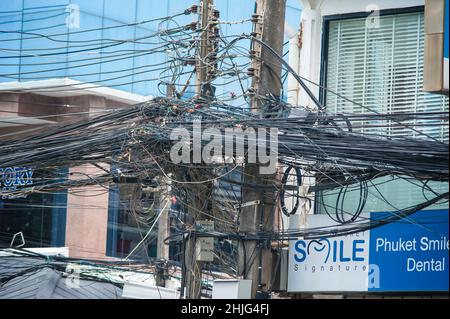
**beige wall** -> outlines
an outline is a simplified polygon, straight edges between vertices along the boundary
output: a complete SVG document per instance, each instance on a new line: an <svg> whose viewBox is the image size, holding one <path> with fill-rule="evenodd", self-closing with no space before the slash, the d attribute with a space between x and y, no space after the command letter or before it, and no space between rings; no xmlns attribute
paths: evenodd
<svg viewBox="0 0 450 319"><path fill-rule="evenodd" d="M67 207L66 240L66 244L69 248L70 257L79 258L104 259L106 252L107 229L108 219L108 205L109 195L106 189L99 186L91 186L87 187L71 189L68 194ZM91 176L101 173L99 169L91 165L84 165L86 166L70 168L71 179L83 178L84 176L77 173L87 174Z"/></svg>
<svg viewBox="0 0 450 319"><path fill-rule="evenodd" d="M105 256L106 251L109 195L107 190L99 186L93 186L68 190L65 246L69 246L69 256L74 258L97 259L110 259ZM90 95L69 97L51 97L28 93L24 94L6 93L0 93L0 121L4 118L46 116L45 119L56 123L69 122L95 116L99 110L121 107L126 107L126 104L107 99L103 97ZM0 127L0 140L8 140L29 134L35 134L45 129L46 125L7 125ZM87 177L76 173L81 173L93 176L106 173L91 165L86 166L70 168L71 179ZM87 115L60 116L61 114L76 113L80 112L91 112Z"/></svg>

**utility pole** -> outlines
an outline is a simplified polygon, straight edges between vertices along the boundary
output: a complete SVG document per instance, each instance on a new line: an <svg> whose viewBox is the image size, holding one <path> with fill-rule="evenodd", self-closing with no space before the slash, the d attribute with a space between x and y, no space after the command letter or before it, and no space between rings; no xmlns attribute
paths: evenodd
<svg viewBox="0 0 450 319"><path fill-rule="evenodd" d="M199 8L200 15L199 19L200 21L199 26L202 31L200 36L199 43L198 55L196 61L196 93L199 98L202 94L202 86L207 79L208 73L207 66L205 63L205 59L208 53L208 38L209 33L208 32L207 27L209 23L210 15L210 11L213 5L213 0L204 0L200 2L200 10Z"/></svg>
<svg viewBox="0 0 450 319"><path fill-rule="evenodd" d="M167 179L164 180L167 186L166 190L166 194L162 194L155 200L159 200L159 206L163 211L160 217L158 222L157 245L157 253L156 276L156 283L158 286L165 287L165 280L167 276L168 268L167 262L170 256L169 251L170 246L164 243L165 239L170 236L170 219L169 212L171 204L171 181ZM173 83L168 83L167 86L166 97L173 100L175 93L175 88Z"/></svg>
<svg viewBox="0 0 450 319"><path fill-rule="evenodd" d="M169 259L169 245L164 244L164 240L170 236L170 219L169 212L171 204L170 191L171 193L170 181L166 180L167 184L167 194L161 194L159 200L159 205L163 212L162 212L158 222L157 245L157 270L156 272L157 276L156 280L158 286L165 287L165 281L167 274L167 269L168 265L167 262Z"/></svg>
<svg viewBox="0 0 450 319"><path fill-rule="evenodd" d="M218 11L214 10L214 0L200 0L199 17L199 26L202 31L200 35L198 53L196 57L196 94L200 101L206 101L210 100L214 93L209 82L214 78L214 55L217 31L217 25L213 22L218 20ZM188 237L186 245L185 262L186 299L201 299L203 258L200 255L201 244L205 243L203 239L198 239L193 236ZM201 213L204 209L208 209L209 205L205 205L206 197L200 195L203 191L193 184L190 191L195 199L191 204L193 209L190 214L195 217L195 225L193 225L196 231L205 218Z"/></svg>
<svg viewBox="0 0 450 319"><path fill-rule="evenodd" d="M276 202L275 189L273 185L277 175L259 175L259 164L246 164L244 171L245 186L243 186L243 205L240 216L240 233L244 235L273 230ZM263 117L262 110L265 105L266 101L257 97L266 97L280 101L281 85L281 62L270 52L254 40L250 54L253 56L253 64L250 72L254 74L251 93L255 94L252 100L252 111ZM239 249L239 269L245 279L252 279L252 298L264 298L265 293L270 290L272 257L270 241L245 240ZM256 0L256 11L253 17L254 27L253 36L264 42L275 50L281 57L283 47L286 0Z"/></svg>

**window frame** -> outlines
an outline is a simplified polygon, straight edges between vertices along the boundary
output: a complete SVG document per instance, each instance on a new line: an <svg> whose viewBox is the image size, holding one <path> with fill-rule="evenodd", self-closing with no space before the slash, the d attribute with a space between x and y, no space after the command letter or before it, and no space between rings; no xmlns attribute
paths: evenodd
<svg viewBox="0 0 450 319"><path fill-rule="evenodd" d="M327 109L326 101L327 97L326 87L327 89L328 72L329 40L330 22L335 21L363 18L367 18L373 12L355 12L351 13L337 14L323 16L322 23L321 50L320 64L319 101ZM424 12L426 6L422 5L420 6L416 6L401 8L384 9L379 11L379 16L397 15L411 13L417 13ZM316 192L314 198L315 202L313 214L319 214L319 192Z"/></svg>
<svg viewBox="0 0 450 319"><path fill-rule="evenodd" d="M367 18L373 12L357 12L353 13L338 14L323 16L322 23L321 55L320 62L320 77L319 100L326 109L326 98L327 76L329 49L329 29L331 21L344 20L354 19L361 18ZM379 14L380 16L397 15L403 14L412 13L424 12L425 6L415 6L413 7L400 8L388 9L380 10Z"/></svg>

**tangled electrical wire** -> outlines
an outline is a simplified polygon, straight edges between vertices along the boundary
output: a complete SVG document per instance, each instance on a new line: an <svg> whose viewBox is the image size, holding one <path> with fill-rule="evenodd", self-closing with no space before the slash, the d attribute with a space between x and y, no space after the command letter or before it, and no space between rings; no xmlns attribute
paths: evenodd
<svg viewBox="0 0 450 319"><path fill-rule="evenodd" d="M322 177L315 190L331 189L364 182L376 175L397 174L425 180L448 181L448 149L446 144L407 138L394 139L368 136L353 132L344 132L331 125L327 128L306 124L306 118L262 119L253 114L230 105L217 103L201 104L187 100L157 98L131 108L117 110L86 120L66 125L56 125L41 133L17 140L0 143L0 159L3 165L15 167L31 166L50 171L90 164L99 168L99 175L60 180L55 177L50 183L45 179L34 183L32 188L21 188L17 193L58 190L91 185L107 185L133 176L143 185L148 185L159 176L163 176L178 186L208 183L226 177L228 173L221 176L220 169L231 169L237 165L211 164L202 163L199 167L203 172L195 169L195 165L175 164L170 160L170 150L175 144L171 137L172 131L182 125L192 132L196 116L202 117L202 129L213 128L224 134L227 128L245 127L269 129L277 128L278 134L278 155L281 163L292 165L300 183L301 179L300 167ZM235 156L234 163L239 162L238 154L221 154L228 156ZM282 184L286 183L290 170L284 174ZM170 178L170 174L181 176L181 180ZM114 167L113 172L105 167ZM207 141L203 141L203 146L207 146Z"/></svg>
<svg viewBox="0 0 450 319"><path fill-rule="evenodd" d="M9 50L6 59L36 57L46 59L63 54L83 57L72 61L71 68L78 70L101 62L106 65L138 57L155 58L165 56L165 62L103 72L113 77L69 86L71 91L97 87L98 85L117 86L139 83L154 83L162 96L131 107L91 112L56 113L68 120L48 127L44 130L34 130L9 137L8 141L0 141L0 162L7 167L36 167L43 173L31 185L12 190L3 190L1 195L13 198L39 193L57 192L95 186L106 192L121 184L136 184L137 188L131 189L127 207L141 226L155 225L157 219L151 194L157 193L165 198L175 195L181 208L176 216L175 233L166 239L166 243L180 244L188 237L213 237L218 239L217 266L221 271L237 274L236 247L249 240L264 241L282 241L300 237L313 238L351 234L396 221L448 198L448 192L438 193L426 184L430 181L448 182L448 143L431 138L410 123L433 121L442 126L448 124L448 112L382 114L366 108L367 114L331 114L313 95L303 79L267 44L251 35L224 36L217 26L222 23L217 16L214 24L200 28L197 22L181 23L176 18L196 13L198 8L192 7L178 15L140 22L139 26L158 21L158 30L145 36L132 39L71 39L69 52L58 47L42 53L36 48L27 54L13 55ZM185 143L191 159L198 155L193 148L196 123L201 118L202 130L211 129L222 138L228 130L276 130L278 164L284 169L280 179L262 175L262 183L255 183L245 170L249 139L236 139L234 145L243 147L245 153L220 151L223 160L194 163L174 163L170 152L178 141L172 138L175 130L183 127L188 133ZM290 231L283 229L242 234L239 229L241 210L244 199L243 189L265 190L273 196L283 214L290 216L298 211L302 201L311 201L310 195L316 193L324 205L324 191L336 191L336 203L323 209L339 225ZM286 104L279 97L259 95L250 85L254 74L250 68L255 58L244 44L259 43L281 63L285 72L292 75L316 103L316 110ZM369 184L373 179L385 176L400 176L423 181L423 192L430 189L434 196L417 205L393 211L376 220L361 219L371 188ZM360 129L374 127L385 129L394 125L408 128L423 138L394 137L363 133ZM65 70L53 59L41 70L0 75L4 77L30 79L45 77L45 72ZM358 203L354 211L348 212L343 208L350 188L359 190ZM45 35L35 32L20 33L28 39L45 38L52 42L60 42L64 34ZM205 32L215 48L204 57L200 57L201 37ZM214 219L215 231L196 230L195 223L200 219ZM65 85L36 88L32 92L55 93L68 89ZM199 67L208 70L208 80L201 83L192 81ZM126 45L131 43L152 46L142 50L127 50ZM314 178L316 182L300 193L307 178ZM249 107L250 101L256 99L262 107L259 111ZM270 145L257 145L263 155L271 152ZM124 78L148 75L152 76L123 83ZM76 169L88 166L94 168L93 173L83 173ZM209 144L207 138L200 141L202 150ZM99 30L80 30L81 35ZM94 51L102 51L99 56L91 56ZM78 76L89 76L80 70ZM287 200L294 200L288 209ZM192 96L192 91L203 93ZM245 254L256 255L254 251Z"/></svg>

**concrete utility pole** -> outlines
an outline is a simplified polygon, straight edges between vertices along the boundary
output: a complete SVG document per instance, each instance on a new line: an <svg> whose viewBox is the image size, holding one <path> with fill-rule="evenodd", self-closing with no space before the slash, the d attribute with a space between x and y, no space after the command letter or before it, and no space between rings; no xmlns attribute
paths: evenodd
<svg viewBox="0 0 450 319"><path fill-rule="evenodd" d="M170 193L171 192L170 181L167 181L168 184L166 196L162 195L159 199L160 201L159 205L163 212L162 212L158 222L157 245L157 258L158 262L157 277L157 285L160 286L165 287L165 280L167 273L167 262L169 259L169 246L164 243L165 239L170 236L170 220L169 211L171 206L171 202Z"/></svg>
<svg viewBox="0 0 450 319"><path fill-rule="evenodd" d="M271 231L274 225L276 204L275 199L275 190L273 186L276 175L259 175L259 164L247 164L244 170L244 176L246 184L243 188L243 205L240 216L240 234L255 233L263 231ZM252 298L263 298L266 291L270 290L271 278L272 253L269 242L253 241L244 241L244 245L240 246L239 268L245 279L252 279ZM253 92L257 94L252 101L252 110L263 117L261 111L264 104L257 96L267 97L271 96L279 100L282 86L281 81L281 62L254 40L251 54L255 57L251 72L254 72L253 85ZM253 17L255 27L253 35L266 43L282 56L285 20L286 0L256 0L256 13Z"/></svg>
<svg viewBox="0 0 450 319"><path fill-rule="evenodd" d="M160 217L158 222L157 245L157 259L158 261L156 275L156 284L159 286L165 287L165 280L167 273L167 262L170 257L169 245L164 244L164 240L170 236L170 219L169 212L171 205L171 195L170 197L171 189L171 181L166 179L165 181L167 185L167 193L160 196L157 200L159 200L159 206L163 211ZM174 86L171 82L167 86L166 96L170 99L174 98L175 90Z"/></svg>
<svg viewBox="0 0 450 319"><path fill-rule="evenodd" d="M197 96L202 96L202 84L207 81L208 75L208 67L205 63L205 60L208 54L209 46L209 34L208 30L204 30L201 34L200 38L199 49L199 54L196 60L196 92ZM200 2L200 10L199 8L200 16L200 29L205 29L208 25L211 17L210 13L214 4L212 0L204 0Z"/></svg>
<svg viewBox="0 0 450 319"><path fill-rule="evenodd" d="M210 65L212 57L210 53L214 51L215 28L217 26L213 24L213 20L218 18L217 14L214 10L214 0L202 0L200 3L199 13L200 27L203 31L201 32L198 53L196 57L196 93L197 97L207 100L212 96L211 87L207 85L208 81L212 79L214 72ZM186 244L185 265L186 299L201 299L202 275L203 262L200 255L201 245L205 242L201 239L197 239L194 237L189 237ZM198 227L204 218L201 212L209 206L205 204L206 198L200 195L202 191L192 184L191 192L197 196L195 202L190 203L193 209L191 213L195 218L195 223L194 227Z"/></svg>

